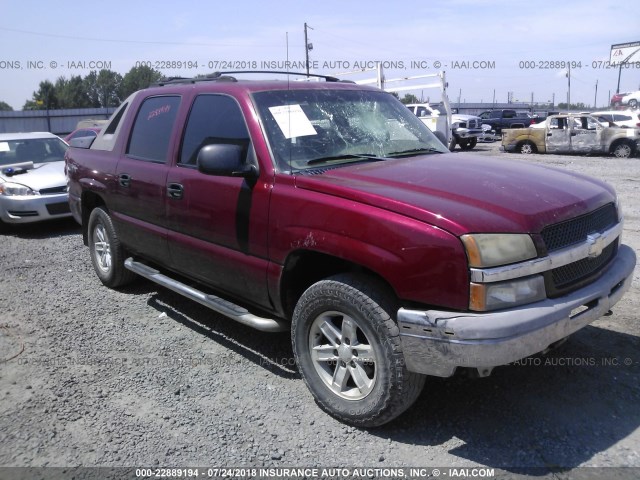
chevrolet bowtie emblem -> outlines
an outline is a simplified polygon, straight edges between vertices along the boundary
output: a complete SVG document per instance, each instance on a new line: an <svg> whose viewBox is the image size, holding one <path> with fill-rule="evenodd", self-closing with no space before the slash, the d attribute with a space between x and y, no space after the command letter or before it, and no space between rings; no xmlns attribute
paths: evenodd
<svg viewBox="0 0 640 480"><path fill-rule="evenodd" d="M587 236L587 242L589 246L589 250L588 255L589 258L594 258L599 256L602 252L605 247L605 239L600 233L594 233Z"/></svg>

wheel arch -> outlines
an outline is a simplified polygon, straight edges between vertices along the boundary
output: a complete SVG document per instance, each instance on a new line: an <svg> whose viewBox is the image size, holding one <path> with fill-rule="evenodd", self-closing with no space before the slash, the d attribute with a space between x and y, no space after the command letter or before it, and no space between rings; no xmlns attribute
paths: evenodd
<svg viewBox="0 0 640 480"><path fill-rule="evenodd" d="M81 198L81 202L82 208L81 212L82 218L82 232L84 245L88 246L88 228L89 218L93 210L98 207L106 207L104 200L99 194L91 191L83 191Z"/></svg>
<svg viewBox="0 0 640 480"><path fill-rule="evenodd" d="M307 288L320 280L343 273L352 273L370 278L393 296L394 303L398 305L398 298L397 293L393 287L382 275L359 263L314 250L296 250L289 254L284 265L280 282L280 298L283 310L287 318L291 318L293 311L298 300Z"/></svg>

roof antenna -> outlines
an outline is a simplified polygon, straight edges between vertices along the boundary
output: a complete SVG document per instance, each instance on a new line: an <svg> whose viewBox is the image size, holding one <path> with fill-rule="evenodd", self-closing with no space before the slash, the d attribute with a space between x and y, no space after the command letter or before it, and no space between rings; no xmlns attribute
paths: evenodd
<svg viewBox="0 0 640 480"><path fill-rule="evenodd" d="M286 59L287 71L289 71L289 67L288 69L289 63L289 47L288 36L288 32L286 32ZM287 89L289 89L289 84L290 78L288 74L287 75Z"/></svg>
<svg viewBox="0 0 640 480"><path fill-rule="evenodd" d="M293 173L292 158L292 149L291 140L292 139L288 138L289 146L289 171ZM287 72L289 71L288 64L289 66L289 49L288 32L286 32L286 58ZM291 90L290 89L290 75L287 73L287 91ZM290 116L291 114L290 109L290 105L288 108L289 119L288 124L290 130L291 127L291 120ZM287 99L287 105L289 104Z"/></svg>

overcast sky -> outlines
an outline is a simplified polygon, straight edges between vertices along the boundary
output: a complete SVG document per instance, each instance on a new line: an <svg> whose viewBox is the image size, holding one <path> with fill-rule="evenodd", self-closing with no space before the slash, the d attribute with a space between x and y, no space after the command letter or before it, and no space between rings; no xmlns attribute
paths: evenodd
<svg viewBox="0 0 640 480"><path fill-rule="evenodd" d="M616 88L619 70L604 68L612 44L640 41L637 0L559 1L534 0L529 2L448 0L390 2L329 0L318 1L204 2L159 0L141 5L134 1L45 2L0 0L1 21L0 28L0 100L19 110L43 80L55 81L59 76L86 75L93 61L123 75L138 62L192 62L191 68L159 68L166 76L191 76L224 68L223 62L233 62L232 67L250 68L270 66L282 67L285 60L304 61L303 23L310 24L311 60L318 63L318 73L335 73L353 70L356 63L383 61L394 67L385 70L386 78L435 73L438 61L448 77L450 101L485 102L502 101L513 91L513 100L530 101L532 93L535 101L566 101L568 87L565 69L551 62L576 62L582 65L571 72L571 101L593 105L598 81L597 105L605 105ZM624 91L640 90L640 68L623 69L619 88ZM416 91L417 96L435 97L434 91ZM373 75L365 74L346 78L355 79ZM411 68L415 61L421 68Z"/></svg>

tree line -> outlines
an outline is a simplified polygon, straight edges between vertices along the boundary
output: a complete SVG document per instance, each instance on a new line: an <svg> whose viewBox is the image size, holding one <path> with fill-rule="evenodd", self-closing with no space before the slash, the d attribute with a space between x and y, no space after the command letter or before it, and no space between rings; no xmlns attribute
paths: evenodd
<svg viewBox="0 0 640 480"><path fill-rule="evenodd" d="M84 77L79 75L68 78L60 76L54 83L48 80L40 82L38 90L34 91L31 98L24 103L23 110L67 109L84 108L116 107L133 92L147 87L162 78L162 73L147 66L138 66L133 68L123 76L116 72L105 69L98 71L92 71ZM5 102L0 101L0 111L11 111L12 107Z"/></svg>

